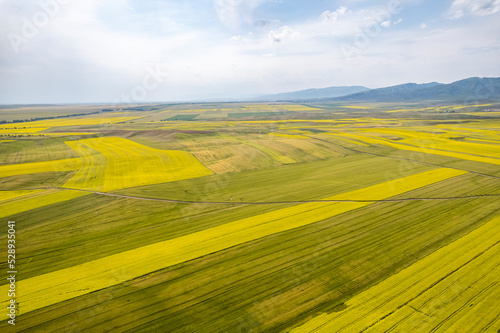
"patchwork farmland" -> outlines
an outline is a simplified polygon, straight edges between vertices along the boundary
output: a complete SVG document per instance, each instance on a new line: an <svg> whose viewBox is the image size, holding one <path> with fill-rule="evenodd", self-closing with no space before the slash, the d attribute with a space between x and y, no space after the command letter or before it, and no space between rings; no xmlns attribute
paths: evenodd
<svg viewBox="0 0 500 333"><path fill-rule="evenodd" d="M494 105L429 105L368 104L214 103L159 105L143 110L131 107L98 113L94 107L58 112L66 117L0 125L0 241L7 248L9 221L16 221L16 332L482 332L499 332L500 322L500 114L484 110L499 108ZM10 284L4 278L0 285L0 303L6 314ZM0 332L13 331L6 315L0 322ZM3 275L10 269L5 256L0 265ZM8 121L15 110L8 109Z"/></svg>

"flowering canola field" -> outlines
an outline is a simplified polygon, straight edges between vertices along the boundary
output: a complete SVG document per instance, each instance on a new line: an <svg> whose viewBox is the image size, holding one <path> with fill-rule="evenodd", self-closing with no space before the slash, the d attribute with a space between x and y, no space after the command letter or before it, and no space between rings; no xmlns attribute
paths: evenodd
<svg viewBox="0 0 500 333"><path fill-rule="evenodd" d="M495 287L500 271L500 217L496 217L483 226L458 240L444 247L375 286L349 300L345 305L346 309L341 312L321 315L294 329L291 333L367 332L471 332L475 331L496 332L500 319L493 309L498 306L500 290Z"/></svg>
<svg viewBox="0 0 500 333"><path fill-rule="evenodd" d="M497 332L500 327L498 304L500 297L500 209L500 120L495 112L479 112L483 106L457 106L350 105L331 104L313 105L247 103L137 106L127 112L0 124L0 218L16 222L16 294L18 331L63 332L83 331L96 332L267 332ZM7 307L7 280L0 284L0 306ZM197 118L172 121L173 116L199 112ZM0 226L0 243L7 244L6 224ZM11 328L5 318L0 323L0 332ZM7 271L6 260L0 262L0 270Z"/></svg>
<svg viewBox="0 0 500 333"><path fill-rule="evenodd" d="M58 271L20 281L18 287L24 291L19 299L24 305L21 311L26 313L56 303L120 283L166 267L174 265L260 238L316 222L369 205L371 202L318 202L302 204L243 219L181 237L128 251ZM327 198L324 200L381 200L463 174L463 172L442 168L410 176ZM6 290L7 286L0 287L0 295L7 295ZM128 272L117 277L115 273L117 269ZM75 191L76 196L81 193Z"/></svg>
<svg viewBox="0 0 500 333"><path fill-rule="evenodd" d="M184 151L168 151L156 149L136 143L127 139L116 137L106 137L97 139L87 139L76 141L67 141L68 145L79 154L83 165L73 177L65 183L66 188L90 190L95 191L110 191L119 189L174 181L209 175L213 173L206 168L193 156L189 153Z"/></svg>

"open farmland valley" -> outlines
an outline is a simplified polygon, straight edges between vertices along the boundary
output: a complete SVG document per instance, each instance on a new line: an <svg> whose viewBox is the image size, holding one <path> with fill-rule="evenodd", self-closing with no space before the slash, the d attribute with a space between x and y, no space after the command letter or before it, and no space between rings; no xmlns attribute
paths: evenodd
<svg viewBox="0 0 500 333"><path fill-rule="evenodd" d="M9 333L15 320L15 332L417 332L499 332L500 326L500 114L498 104L338 103L209 103L87 107L48 112L46 107L0 109L0 116L36 112L45 120L7 121L0 125L0 243L5 248L16 235L11 257L4 256L0 265L2 273L15 271L15 282L5 279L0 284L1 308L15 315L1 317L0 331Z"/></svg>

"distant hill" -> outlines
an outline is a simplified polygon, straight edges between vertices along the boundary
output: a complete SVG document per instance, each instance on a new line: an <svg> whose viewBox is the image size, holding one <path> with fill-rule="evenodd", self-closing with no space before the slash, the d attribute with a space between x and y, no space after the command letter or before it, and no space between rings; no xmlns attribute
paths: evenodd
<svg viewBox="0 0 500 333"><path fill-rule="evenodd" d="M435 82L422 84L409 83L398 85L382 88L374 89L367 91L357 93L339 97L334 99L346 101L377 101L381 100L386 101L391 101L394 99L399 99L401 98L406 99L414 94L417 90L428 88L432 88L443 84Z"/></svg>
<svg viewBox="0 0 500 333"><path fill-rule="evenodd" d="M500 100L500 78L485 78L473 77L448 84L444 84L436 82L422 84L408 83L387 87L375 89L371 89L361 86L341 86L318 89L310 89L263 96L251 99L261 101L321 101L326 102L330 101L363 102L409 102L432 101L449 101L467 103L471 103L477 101Z"/></svg>
<svg viewBox="0 0 500 333"><path fill-rule="evenodd" d="M374 89L341 97L324 99L324 101L334 101L393 102L416 101L432 100L435 101L451 101L464 102L478 100L496 100L500 99L500 78L481 78L475 77L454 82L450 84L442 84L435 82L424 84L409 83L385 88Z"/></svg>
<svg viewBox="0 0 500 333"><path fill-rule="evenodd" d="M297 100L320 99L329 98L333 98L357 93L370 90L369 88L361 86L340 86L336 87L331 87L316 89L310 89L298 91L281 93L272 95L268 95L259 97L257 99L265 101L274 101Z"/></svg>

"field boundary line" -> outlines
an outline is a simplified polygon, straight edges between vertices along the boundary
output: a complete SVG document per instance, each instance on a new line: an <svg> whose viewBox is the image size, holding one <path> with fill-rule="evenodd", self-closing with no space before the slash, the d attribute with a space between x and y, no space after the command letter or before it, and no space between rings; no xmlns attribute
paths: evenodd
<svg viewBox="0 0 500 333"><path fill-rule="evenodd" d="M117 197L130 199L154 201L174 203L191 204L203 204L226 205L266 205L289 204L320 203L339 203L343 202L352 203L367 203L390 202L424 201L445 200L475 199L479 198L500 197L500 194L489 194L465 196L449 197L423 198L413 198L369 200L365 199L360 200L350 199L345 200L341 199L327 200L329 199L283 201L265 202L247 202L237 201L233 202L229 201L195 201L171 199L153 198L133 196L115 193L102 192L78 189L70 189L74 190L92 193L98 195ZM71 188L63 188L67 190Z"/></svg>

